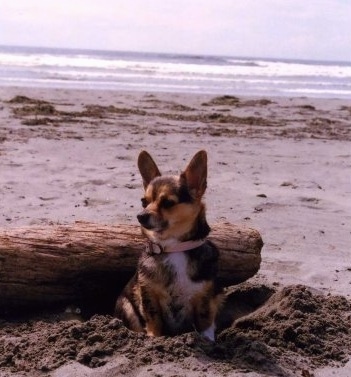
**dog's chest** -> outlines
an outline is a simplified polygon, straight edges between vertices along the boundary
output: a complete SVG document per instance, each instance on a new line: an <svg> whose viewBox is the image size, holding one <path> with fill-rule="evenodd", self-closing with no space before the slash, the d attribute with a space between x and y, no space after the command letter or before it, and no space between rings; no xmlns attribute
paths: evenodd
<svg viewBox="0 0 351 377"><path fill-rule="evenodd" d="M172 296L176 296L178 300L184 301L186 302L198 292L203 288L203 282L196 282L192 281L190 275L189 277L188 259L185 253L180 252L170 253L164 260L164 264L171 269L173 278L169 287L171 291Z"/></svg>

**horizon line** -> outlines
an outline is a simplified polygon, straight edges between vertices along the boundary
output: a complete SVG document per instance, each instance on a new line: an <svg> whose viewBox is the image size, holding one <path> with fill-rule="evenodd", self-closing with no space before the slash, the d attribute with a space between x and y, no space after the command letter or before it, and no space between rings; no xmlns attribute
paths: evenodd
<svg viewBox="0 0 351 377"><path fill-rule="evenodd" d="M234 55L203 53L175 52L136 50L128 50L108 49L94 48L72 47L56 47L48 46L18 45L0 44L0 48L36 49L59 50L76 51L103 52L128 53L142 54L159 55L163 55L168 56L172 55L177 56L196 57L200 57L229 58L239 59L262 60L272 61L276 60L283 61L298 61L308 63L339 63L344 64L351 65L351 61L341 60L319 59L299 58L267 57L258 56L238 55Z"/></svg>

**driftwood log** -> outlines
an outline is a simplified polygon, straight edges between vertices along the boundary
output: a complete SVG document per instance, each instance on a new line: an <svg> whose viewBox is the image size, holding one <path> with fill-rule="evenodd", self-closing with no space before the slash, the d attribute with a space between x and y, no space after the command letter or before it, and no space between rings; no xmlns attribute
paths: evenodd
<svg viewBox="0 0 351 377"><path fill-rule="evenodd" d="M60 305L90 305L91 310L101 309L110 310L117 295L134 273L138 257L143 249L145 241L138 226L130 225L109 226L83 222L78 222L72 225L57 225L0 229L0 313L20 312ZM213 225L210 239L216 244L220 251L219 280L225 286L233 285L244 281L256 274L260 267L262 240L259 233L253 229L227 223Z"/></svg>

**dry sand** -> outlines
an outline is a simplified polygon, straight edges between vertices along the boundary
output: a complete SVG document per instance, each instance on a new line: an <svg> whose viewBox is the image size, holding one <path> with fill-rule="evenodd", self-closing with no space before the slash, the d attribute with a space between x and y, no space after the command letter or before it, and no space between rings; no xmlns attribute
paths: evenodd
<svg viewBox="0 0 351 377"><path fill-rule="evenodd" d="M216 346L204 345L194 333L172 338L151 339L128 331L116 320L107 315L99 315L87 320L65 318L66 314L43 313L40 317L14 322L8 320L0 321L0 376L87 376L91 377L124 376L279 376L351 376L351 260L350 244L351 238L351 107L349 101L299 98L243 98L196 95L2 88L0 94L1 228L35 224L66 223L83 220L105 223L134 223L142 192L141 182L136 168L136 158L141 148L150 151L164 172L178 173L197 150L205 148L209 155L209 179L206 197L209 222L222 220L245 224L260 230L265 243L260 273L242 286L229 288L226 312L227 323L220 329Z"/></svg>

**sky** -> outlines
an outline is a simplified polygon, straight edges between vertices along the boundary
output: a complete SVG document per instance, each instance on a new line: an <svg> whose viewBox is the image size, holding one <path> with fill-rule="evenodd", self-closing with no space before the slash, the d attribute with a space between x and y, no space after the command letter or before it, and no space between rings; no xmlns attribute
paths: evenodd
<svg viewBox="0 0 351 377"><path fill-rule="evenodd" d="M0 0L0 45L32 46L132 51L217 55L284 58L338 61L351 61L351 0L73 0L61 1L39 0Z"/></svg>

